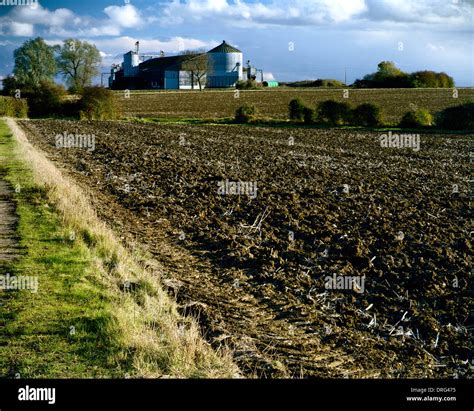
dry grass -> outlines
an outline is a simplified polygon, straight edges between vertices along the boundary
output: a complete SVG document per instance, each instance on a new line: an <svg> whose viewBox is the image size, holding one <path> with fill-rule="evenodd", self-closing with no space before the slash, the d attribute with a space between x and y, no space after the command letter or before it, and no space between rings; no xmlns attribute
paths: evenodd
<svg viewBox="0 0 474 411"><path fill-rule="evenodd" d="M239 376L239 370L233 362L230 351L224 346L217 352L202 338L196 321L191 318L185 318L178 313L177 304L164 292L160 282L160 267L139 263L139 256L124 247L116 237L112 230L98 218L89 201L88 195L68 179L40 152L29 143L24 133L13 119L7 119L7 123L19 143L19 156L30 166L37 184L46 189L49 199L61 215L65 226L77 235L78 240L86 243L95 257L96 272L97 278L108 291L116 323L115 332L132 359L134 372L131 378L139 377L152 378L167 377L190 378L225 378Z"/></svg>

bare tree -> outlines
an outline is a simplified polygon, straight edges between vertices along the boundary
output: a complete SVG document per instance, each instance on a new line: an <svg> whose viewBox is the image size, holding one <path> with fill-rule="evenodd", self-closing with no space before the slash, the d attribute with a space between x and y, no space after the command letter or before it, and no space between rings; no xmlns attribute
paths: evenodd
<svg viewBox="0 0 474 411"><path fill-rule="evenodd" d="M190 56L182 65L183 69L191 73L191 86L193 90L196 82L199 86L200 91L202 91L203 86L207 73L208 66L207 61L207 56L206 52L202 50L194 51L186 50L182 52L181 51L181 55Z"/></svg>

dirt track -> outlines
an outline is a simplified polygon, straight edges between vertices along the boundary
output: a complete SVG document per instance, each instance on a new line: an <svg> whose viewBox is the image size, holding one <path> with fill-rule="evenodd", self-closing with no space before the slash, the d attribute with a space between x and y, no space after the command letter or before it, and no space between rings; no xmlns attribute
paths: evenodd
<svg viewBox="0 0 474 411"><path fill-rule="evenodd" d="M199 314L207 338L217 344L224 341L235 349L235 360L246 373L264 376L373 377L407 377L468 376L469 370L469 302L470 241L466 237L467 206L466 185L466 149L470 137L424 136L422 152L381 150L374 142L376 134L313 130L283 130L218 127L163 126L72 122L33 121L21 123L31 140L92 193L98 212L130 243L136 240L169 270L163 281L188 313ZM216 181L225 179L263 182L257 201L217 196ZM325 290L321 276L334 273L367 275L369 292L362 294L352 291ZM95 152L55 149L53 135L67 132L91 133L97 136ZM294 137L295 145L288 148L288 132ZM287 240L289 227L293 231L294 241ZM458 184L459 192L452 192L453 183ZM343 192L346 182L350 187L349 193Z"/></svg>

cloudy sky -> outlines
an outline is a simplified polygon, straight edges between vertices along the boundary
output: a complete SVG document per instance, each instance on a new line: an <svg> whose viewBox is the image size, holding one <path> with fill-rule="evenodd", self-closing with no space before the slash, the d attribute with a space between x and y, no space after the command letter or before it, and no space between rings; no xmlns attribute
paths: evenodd
<svg viewBox="0 0 474 411"><path fill-rule="evenodd" d="M142 52L157 53L162 49L169 56L183 49L210 48L225 40L241 49L245 60L250 59L254 65L280 81L325 78L343 79L346 69L348 83L374 70L379 61L394 60L400 68L408 72L424 69L444 71L453 76L458 86L474 86L474 55L473 20L474 0L152 0L88 0L32 1L31 6L12 6L7 4L16 0L0 0L0 77L9 74L13 67L13 50L28 38L41 36L53 45L68 37L80 38L96 44L103 56L103 71L107 71L112 63L120 61L121 54L133 48L135 41L140 40Z"/></svg>

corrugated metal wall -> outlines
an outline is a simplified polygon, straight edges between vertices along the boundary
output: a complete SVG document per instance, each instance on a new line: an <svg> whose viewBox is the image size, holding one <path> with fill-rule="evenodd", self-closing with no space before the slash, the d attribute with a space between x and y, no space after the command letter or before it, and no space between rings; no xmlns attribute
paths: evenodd
<svg viewBox="0 0 474 411"><path fill-rule="evenodd" d="M213 88L224 87L233 87L237 81L242 79L243 75L242 73L243 69L242 62L243 64L243 57L242 53L208 53L208 66L207 87Z"/></svg>

